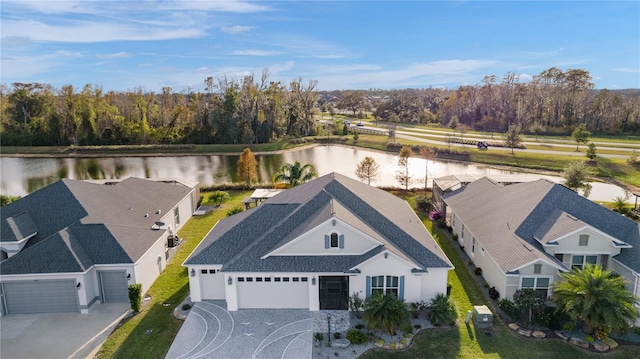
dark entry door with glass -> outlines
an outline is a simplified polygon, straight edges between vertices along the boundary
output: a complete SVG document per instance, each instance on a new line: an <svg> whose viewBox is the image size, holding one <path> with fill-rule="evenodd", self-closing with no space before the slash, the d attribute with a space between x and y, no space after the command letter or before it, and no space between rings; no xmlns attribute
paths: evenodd
<svg viewBox="0 0 640 359"><path fill-rule="evenodd" d="M348 295L349 291L348 284L348 276L319 276L319 283L320 285L319 292L320 310L348 310Z"/></svg>

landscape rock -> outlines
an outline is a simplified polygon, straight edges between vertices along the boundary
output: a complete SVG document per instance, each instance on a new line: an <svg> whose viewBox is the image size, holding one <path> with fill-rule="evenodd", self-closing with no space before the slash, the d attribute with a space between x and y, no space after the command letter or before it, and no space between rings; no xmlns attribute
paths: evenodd
<svg viewBox="0 0 640 359"><path fill-rule="evenodd" d="M604 352L609 350L610 349L608 345L602 342L597 341L593 343L594 347L595 350L599 352Z"/></svg>
<svg viewBox="0 0 640 359"><path fill-rule="evenodd" d="M554 331L554 334L560 338L567 341L568 337L564 335L561 331Z"/></svg>
<svg viewBox="0 0 640 359"><path fill-rule="evenodd" d="M508 326L511 330L517 331L520 327L514 322L515 323L509 323Z"/></svg>
<svg viewBox="0 0 640 359"><path fill-rule="evenodd" d="M349 347L351 343L350 342L348 339L336 339L331 342L331 346L332 348L336 348L343 349Z"/></svg>
<svg viewBox="0 0 640 359"><path fill-rule="evenodd" d="M523 329L519 329L517 330L518 334L519 334L526 337L530 337L532 333L532 331L531 330Z"/></svg>
<svg viewBox="0 0 640 359"><path fill-rule="evenodd" d="M538 330L534 331L533 331L532 335L536 338L545 338L546 336L547 335L543 332Z"/></svg>
<svg viewBox="0 0 640 359"><path fill-rule="evenodd" d="M577 338L572 338L568 341L572 344L579 347L586 349L588 349L590 345L587 341Z"/></svg>

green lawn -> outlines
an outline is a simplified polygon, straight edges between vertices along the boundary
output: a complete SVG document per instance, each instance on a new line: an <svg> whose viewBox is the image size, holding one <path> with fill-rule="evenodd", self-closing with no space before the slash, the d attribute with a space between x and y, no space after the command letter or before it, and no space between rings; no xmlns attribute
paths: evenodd
<svg viewBox="0 0 640 359"><path fill-rule="evenodd" d="M95 358L163 358L169 349L182 323L172 317L172 312L186 297L189 291L188 276L185 268L180 266L217 221L226 217L226 211L236 205L241 205L243 197L250 195L251 191L228 191L231 197L221 208L210 212L204 216L193 216L178 233L179 237L185 239L176 254L151 287L147 293L152 297L150 304L139 313L128 320L114 331L109 337ZM153 330L149 335L146 330ZM163 306L167 302L171 306Z"/></svg>
<svg viewBox="0 0 640 359"><path fill-rule="evenodd" d="M449 282L452 286L451 296L458 309L458 327L427 329L418 334L410 347L405 350L393 352L378 349L369 351L360 357L364 359L379 359L450 358L512 358L516 359L539 358L557 358L561 359L578 358L638 358L639 348L631 346L621 346L608 354L594 354L577 348L559 339L546 339L540 340L521 337L510 330L498 318L494 318L494 327L490 330L491 338L486 335L487 330L476 332L474 325L467 325L463 322L467 312L474 305L488 304L481 289L454 247L454 242L442 231L433 227L428 219L423 218L424 223L433 234L436 240L453 263L456 269L449 272Z"/></svg>

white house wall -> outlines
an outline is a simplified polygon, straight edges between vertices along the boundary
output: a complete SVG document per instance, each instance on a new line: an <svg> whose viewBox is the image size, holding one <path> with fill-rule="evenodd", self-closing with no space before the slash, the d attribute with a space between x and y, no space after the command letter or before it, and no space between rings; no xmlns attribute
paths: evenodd
<svg viewBox="0 0 640 359"><path fill-rule="evenodd" d="M638 292L638 288L635 286L637 285L636 281L636 277L633 272L627 267L621 264L617 260L613 260L609 262L612 264L611 269L613 270L624 278L627 284L626 285L627 290L633 293L637 296L640 296L640 292Z"/></svg>
<svg viewBox="0 0 640 359"><path fill-rule="evenodd" d="M142 284L142 293L144 293L148 290L160 273L166 267L165 248L167 232L165 232L154 244L135 264L135 272L134 277L135 283Z"/></svg>
<svg viewBox="0 0 640 359"><path fill-rule="evenodd" d="M224 284L225 286L224 274L217 269L211 268L206 269L201 269L198 273L198 275L201 293L201 298L204 300L225 300L225 291ZM203 273L204 270L207 273Z"/></svg>
<svg viewBox="0 0 640 359"><path fill-rule="evenodd" d="M361 293L360 298L366 298L366 276L404 276L404 299L408 302L413 302L422 300L421 296L422 288L421 290L422 282L421 277L413 274L411 271L414 267L390 252L386 259L383 253L376 255L372 260L356 267L361 271L358 275L350 278L349 288L351 296L355 292ZM446 281L444 289L446 292Z"/></svg>
<svg viewBox="0 0 640 359"><path fill-rule="evenodd" d="M438 294L446 294L446 290L448 281L448 273L449 269L445 268L430 268L427 273L422 273L416 277L420 280L420 299L428 303L433 298ZM406 278L405 280L405 292L406 290Z"/></svg>
<svg viewBox="0 0 640 359"><path fill-rule="evenodd" d="M360 231L342 221L335 219L335 227L333 224L334 218L315 227L272 253L272 255L340 255L362 254L381 244ZM325 249L325 235L329 235L336 232L339 235L344 235L344 248L335 248Z"/></svg>

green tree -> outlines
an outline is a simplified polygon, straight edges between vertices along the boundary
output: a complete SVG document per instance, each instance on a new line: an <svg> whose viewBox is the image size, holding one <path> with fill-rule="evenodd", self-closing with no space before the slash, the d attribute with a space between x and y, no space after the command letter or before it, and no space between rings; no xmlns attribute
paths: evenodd
<svg viewBox="0 0 640 359"><path fill-rule="evenodd" d="M302 165L297 160L292 164L286 163L281 167L279 171L274 174L273 178L273 182L283 182L288 183L292 188L298 185L309 181L314 178L318 176L317 172L315 168L312 164L308 164Z"/></svg>
<svg viewBox="0 0 640 359"><path fill-rule="evenodd" d="M217 207L219 207L224 201L229 199L230 197L228 193L223 191L217 191L213 192L209 197L210 200L214 202Z"/></svg>
<svg viewBox="0 0 640 359"><path fill-rule="evenodd" d="M363 318L367 325L368 329L372 330L376 330L380 329L391 335L395 335L397 328L410 322L410 312L404 301L397 298L392 294L383 295L378 293L370 297L365 301Z"/></svg>
<svg viewBox="0 0 640 359"><path fill-rule="evenodd" d="M11 196L2 194L1 196L0 194L0 207L2 207L16 201L22 197L16 196Z"/></svg>
<svg viewBox="0 0 640 359"><path fill-rule="evenodd" d="M584 192L584 196L588 197L592 188L590 184L587 182L588 178L591 174L590 170L584 162L580 161L574 161L569 164L563 171L562 176L564 180L563 184L567 187L576 192L581 188Z"/></svg>
<svg viewBox="0 0 640 359"><path fill-rule="evenodd" d="M400 151L398 155L398 166L399 168L395 176L396 180L405 187L405 194L408 190L408 187L412 179L409 170L409 159L413 154L412 150L410 146L403 146Z"/></svg>
<svg viewBox="0 0 640 359"><path fill-rule="evenodd" d="M579 144L582 143L587 143L590 136L591 136L591 132L588 131L585 124L581 124L576 127L572 133L572 137L576 142L576 151L579 151Z"/></svg>
<svg viewBox="0 0 640 359"><path fill-rule="evenodd" d="M590 160L594 160L596 157L596 145L593 143L589 143L587 153L586 151L586 155Z"/></svg>
<svg viewBox="0 0 640 359"><path fill-rule="evenodd" d="M516 291L513 297L514 304L521 312L525 311L527 314L528 323L530 326L533 322L534 315L541 312L545 309L546 305L546 295L534 289L530 288L524 288Z"/></svg>
<svg viewBox="0 0 640 359"><path fill-rule="evenodd" d="M362 181L367 181L370 186L371 181L376 179L379 175L379 164L372 157L366 156L362 161L358 163L355 173L358 178Z"/></svg>
<svg viewBox="0 0 640 359"><path fill-rule="evenodd" d="M504 137L504 142L505 146L511 149L512 153L513 155L514 153L514 148L518 146L521 142L520 127L516 125L511 125L506 133Z"/></svg>
<svg viewBox="0 0 640 359"><path fill-rule="evenodd" d="M457 317L457 311L455 306L448 295L447 297L445 294L439 293L431 300L429 308L430 310L429 315L429 319L432 324L436 326L447 325L452 325Z"/></svg>
<svg viewBox="0 0 640 359"><path fill-rule="evenodd" d="M626 289L624 278L598 265L587 264L584 269L575 268L568 272L560 274L562 280L553 284L552 300L557 304L556 311L567 313L572 320L584 323L584 328L587 333L594 329L606 332L610 329L621 330L628 328L628 323L635 320L639 314L635 306L639 301L631 292Z"/></svg>
<svg viewBox="0 0 640 359"><path fill-rule="evenodd" d="M237 165L237 174L240 180L244 181L249 187L252 181L256 181L258 177L257 167L258 165L257 161L251 150L249 148L245 148L239 158Z"/></svg>

